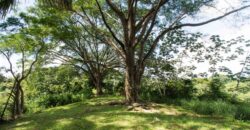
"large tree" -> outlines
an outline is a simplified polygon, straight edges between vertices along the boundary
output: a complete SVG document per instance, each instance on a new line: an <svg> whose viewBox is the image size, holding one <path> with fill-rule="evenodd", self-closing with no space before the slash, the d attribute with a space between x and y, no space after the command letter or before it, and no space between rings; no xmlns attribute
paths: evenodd
<svg viewBox="0 0 250 130"><path fill-rule="evenodd" d="M56 33L54 33L54 39L58 39L60 48L57 52L53 51L52 54L64 63L69 63L75 67L80 68L83 72L87 73L90 79L97 91L97 95L102 95L103 93L102 87L104 78L108 71L117 67L119 67L119 60L117 56L110 46L100 39L100 34L88 27L84 26L84 24L74 24L75 22L71 19L67 25L63 24L64 23L60 24L60 28L56 28Z"/></svg>
<svg viewBox="0 0 250 130"><path fill-rule="evenodd" d="M144 72L145 66L145 62L154 51L156 47L164 36L165 35L174 30L187 26L192 27L204 25L209 23L220 19L229 15L233 13L249 7L249 5L240 8L226 13L220 16L207 20L203 22L195 23L183 23L183 19L188 16L193 16L198 12L200 12L203 6L211 6L213 0L179 0L175 1L169 0L145 1L131 0L114 2L110 0L105 0L105 2L101 3L97 0L96 3L102 17L103 22L106 26L113 38L116 43L112 48L118 48L124 57L123 60L126 67L125 89L126 97L128 103L132 103L138 101L138 96L141 83L141 78ZM115 33L114 29L118 24L121 29L120 33Z"/></svg>
<svg viewBox="0 0 250 130"><path fill-rule="evenodd" d="M90 8L88 7L95 7L99 9L100 14L102 17L102 21L99 21L99 24L103 23L106 27L113 39L112 42L112 47L119 53L122 58L126 68L125 71L125 87L126 99L128 103L138 102L138 96L141 83L141 78L144 72L145 62L154 51L156 47L164 36L171 31L184 27L194 27L204 25L223 18L231 14L250 7L250 4L231 11L227 12L220 16L209 19L202 22L194 23L184 23L184 18L188 16L194 16L197 12L201 12L204 6L211 7L214 1L212 0L149 0L145 1L131 0L123 0L117 1L105 0L101 1L95 0L81 1L82 5L80 9L74 10L71 8L72 0L43 0L43 2L59 7L63 7L77 13L88 21L91 26L93 22L90 15L86 13ZM6 10L5 5L0 10Z"/></svg>
<svg viewBox="0 0 250 130"><path fill-rule="evenodd" d="M99 33L92 27L85 24L83 20L79 16L72 13L64 12L49 8L44 8L40 6L40 9L34 8L29 12L31 13L27 15L26 18L34 22L34 24L42 26L49 29L49 35L51 38L51 47L49 52L52 52L48 55L52 58L52 61L56 60L60 60L62 64L72 65L74 67L81 70L88 75L92 84L97 90L97 95L101 95L103 92L102 90L103 80L107 72L120 66L119 58L110 46L106 37L103 33ZM95 19L92 26L98 27L98 17L92 16L92 19Z"/></svg>

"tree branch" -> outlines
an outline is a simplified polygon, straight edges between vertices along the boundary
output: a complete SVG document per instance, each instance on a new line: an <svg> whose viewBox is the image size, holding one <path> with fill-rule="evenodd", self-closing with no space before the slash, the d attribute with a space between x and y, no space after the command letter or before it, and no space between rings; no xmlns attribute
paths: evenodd
<svg viewBox="0 0 250 130"><path fill-rule="evenodd" d="M250 7L250 5L245 5L247 6L244 6L240 8L236 9L226 13L223 15L213 18L203 22L197 23L187 23L179 25L178 25L172 28L180 28L186 26L192 26L190 27L200 26L213 22L223 18L229 15L237 12Z"/></svg>
<svg viewBox="0 0 250 130"><path fill-rule="evenodd" d="M106 0L107 3L110 7L117 15L122 21L125 21L126 18L123 12L118 9L120 8L116 7L117 6L110 1L112 0Z"/></svg>
<svg viewBox="0 0 250 130"><path fill-rule="evenodd" d="M158 10L158 9L169 1L170 0L160 0L157 5L152 7L146 15L138 22L136 26L136 27L138 31L140 27L141 28L142 25L147 18L151 16L151 14Z"/></svg>
<svg viewBox="0 0 250 130"><path fill-rule="evenodd" d="M164 35L169 32L173 30L179 29L186 26L193 27L200 26L216 21L221 19L229 15L237 12L250 7L250 5L247 5L242 7L228 12L223 15L213 18L203 22L197 23L186 23L174 26L173 24L171 25L160 33L153 42L153 43L150 49L146 55L145 54L144 60L146 60L154 50L157 44Z"/></svg>
<svg viewBox="0 0 250 130"><path fill-rule="evenodd" d="M40 48L40 50L39 48L35 55L35 59L31 64L26 74L21 77L21 79L23 79L27 78L29 74L30 74L32 70L34 65L38 60L39 53L42 51L43 47L43 44Z"/></svg>
<svg viewBox="0 0 250 130"><path fill-rule="evenodd" d="M17 76L15 74L13 70L13 66L11 61L10 60L10 54L9 55L8 53L11 53L8 51L6 55L6 53L4 51L0 50L0 52L4 55L7 60L9 64L9 69L14 79L17 80Z"/></svg>
<svg viewBox="0 0 250 130"><path fill-rule="evenodd" d="M112 36L115 40L121 47L124 52L125 52L125 48L124 44L120 41L112 30L108 23L107 22L107 21L102 10L100 5L98 1L99 0L96 0L96 2L98 6L98 8L101 14L103 21L105 25L108 29Z"/></svg>

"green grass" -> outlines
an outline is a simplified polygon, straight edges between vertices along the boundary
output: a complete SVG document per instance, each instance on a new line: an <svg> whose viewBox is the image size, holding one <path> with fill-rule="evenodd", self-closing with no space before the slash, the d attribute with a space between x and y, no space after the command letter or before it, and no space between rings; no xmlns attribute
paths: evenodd
<svg viewBox="0 0 250 130"><path fill-rule="evenodd" d="M231 118L225 118L221 117L200 115L192 112L181 107L171 105L161 104L153 104L151 110L152 111L145 111L137 112L127 111L127 107L119 105L113 106L104 103L115 100L121 100L121 97L103 97L101 98L96 98L82 102L72 104L59 107L52 108L36 113L24 116L15 121L7 123L0 125L0 130L93 130L123 130L121 129L130 130L164 130L168 129L175 130L183 129L190 130L220 130L241 129L243 130L250 129L250 122L244 122L235 120Z"/></svg>
<svg viewBox="0 0 250 130"><path fill-rule="evenodd" d="M181 100L181 106L182 106L188 109L192 110L197 113L207 115L214 115L229 116L233 117L237 108L237 106L225 101L219 100L215 101L201 100Z"/></svg>

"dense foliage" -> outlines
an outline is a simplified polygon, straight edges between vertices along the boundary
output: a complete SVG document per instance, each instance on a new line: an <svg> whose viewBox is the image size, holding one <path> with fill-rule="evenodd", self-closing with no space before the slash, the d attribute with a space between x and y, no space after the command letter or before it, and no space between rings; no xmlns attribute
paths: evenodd
<svg viewBox="0 0 250 130"><path fill-rule="evenodd" d="M41 107L49 107L68 104L71 103L84 100L84 99L92 97L92 89L89 85L87 76L79 76L79 73L71 67L65 66L59 66L61 67L43 68L39 69L33 73L32 74L28 79L26 82L26 87L28 92L27 97L27 99L30 103L31 104L35 102Z"/></svg>

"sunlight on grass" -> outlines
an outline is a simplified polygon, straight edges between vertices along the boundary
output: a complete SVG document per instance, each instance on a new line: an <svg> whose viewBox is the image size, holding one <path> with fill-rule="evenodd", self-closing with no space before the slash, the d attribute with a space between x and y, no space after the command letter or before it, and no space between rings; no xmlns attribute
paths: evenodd
<svg viewBox="0 0 250 130"><path fill-rule="evenodd" d="M63 128L71 124L72 124L73 120L72 118L67 119L65 118L63 119L59 119L55 121L55 124L57 124L55 128L58 129Z"/></svg>
<svg viewBox="0 0 250 130"><path fill-rule="evenodd" d="M25 122L21 122L16 124L17 127L27 125L31 123L31 121L27 121Z"/></svg>
<svg viewBox="0 0 250 130"><path fill-rule="evenodd" d="M199 115L179 107L162 104L154 104L152 109L156 111L148 112L138 112L128 111L126 106L117 105L113 106L105 104L104 103L115 100L120 100L120 98L110 97L105 97L103 98L98 98L92 99L88 101L76 103L64 106L53 108L48 109L39 113L34 114L31 116L27 115L11 123L8 123L0 126L1 130L72 130L83 129L90 130L94 129L101 130L164 130L180 129L195 130L210 130L214 129L219 130L242 129L243 130L250 129L250 125L249 122L236 121L231 119L208 116Z"/></svg>

